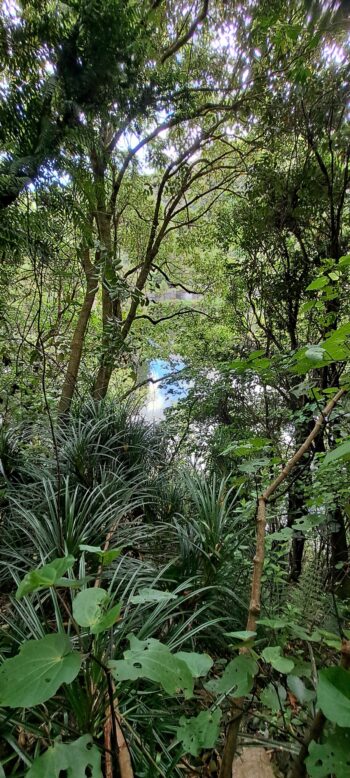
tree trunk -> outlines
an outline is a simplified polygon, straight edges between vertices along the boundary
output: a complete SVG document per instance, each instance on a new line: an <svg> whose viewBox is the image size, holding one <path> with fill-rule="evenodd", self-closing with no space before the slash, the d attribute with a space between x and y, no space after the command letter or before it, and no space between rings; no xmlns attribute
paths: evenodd
<svg viewBox="0 0 350 778"><path fill-rule="evenodd" d="M303 518L307 510L305 505L302 482L298 480L298 483L292 485L289 491L288 502L288 527L294 527L296 520ZM300 530L294 529L292 544L290 555L290 580L295 582L299 580L302 570L303 553L305 542L305 536Z"/></svg>
<svg viewBox="0 0 350 778"><path fill-rule="evenodd" d="M89 250L85 249L82 262L87 282L84 300L80 311L71 343L69 360L60 398L58 409L59 416L64 416L69 412L77 381L86 331L92 308L96 295L98 287L98 281L96 275L96 270L89 257Z"/></svg>
<svg viewBox="0 0 350 778"><path fill-rule="evenodd" d="M331 551L330 574L331 582L337 594L344 597L348 597L350 588L349 571L349 557L347 541L346 530L343 513L338 505L335 509L331 518L332 529L330 537ZM341 567L336 567L341 564Z"/></svg>

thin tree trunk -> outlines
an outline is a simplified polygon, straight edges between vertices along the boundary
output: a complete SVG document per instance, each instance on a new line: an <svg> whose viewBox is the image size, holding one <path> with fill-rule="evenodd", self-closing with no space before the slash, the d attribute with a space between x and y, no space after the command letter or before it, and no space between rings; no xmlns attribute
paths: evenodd
<svg viewBox="0 0 350 778"><path fill-rule="evenodd" d="M293 527L293 533L289 564L289 576L291 581L296 582L299 580L302 570L303 553L305 542L305 534L293 526L297 520L303 518L307 512L305 505L305 500L303 492L303 485L299 480L290 487L288 498L288 527Z"/></svg>
<svg viewBox="0 0 350 778"><path fill-rule="evenodd" d="M84 249L82 262L86 278L86 290L84 300L80 311L71 343L69 360L58 407L58 412L60 416L64 416L69 412L77 381L80 365L86 331L92 308L98 288L95 266L90 262L89 249Z"/></svg>
<svg viewBox="0 0 350 778"><path fill-rule="evenodd" d="M246 629L250 631L255 631L260 612L261 594L261 582L264 564L265 548L266 516L267 505L270 498L308 451L320 432L334 407L346 391L345 389L340 389L329 402L318 417L312 430L298 450L288 462L276 479L266 489L258 499L257 520L256 553L255 553L247 622ZM233 700L230 723L229 722L220 773L220 778L232 778L232 764L236 749L240 725L244 712L245 698ZM246 653L247 649L243 648L240 653Z"/></svg>

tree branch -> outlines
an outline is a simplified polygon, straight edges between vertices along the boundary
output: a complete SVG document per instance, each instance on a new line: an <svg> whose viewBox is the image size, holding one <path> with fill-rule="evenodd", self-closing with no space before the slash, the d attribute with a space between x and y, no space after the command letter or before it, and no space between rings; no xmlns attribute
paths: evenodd
<svg viewBox="0 0 350 778"><path fill-rule="evenodd" d="M153 319L150 315L144 314L139 315L135 316L135 320L141 319L145 319L149 321L154 325L156 325L161 322L174 318L181 315L188 314L194 314L192 313L200 314L208 318L212 321L216 321L216 319L205 312L197 309L189 308L181 309L174 313L167 316L162 317L158 319Z"/></svg>
<svg viewBox="0 0 350 778"><path fill-rule="evenodd" d="M166 60L172 56L190 40L193 36L196 31L197 27L204 21L207 15L208 11L209 4L209 0L203 0L203 4L200 12L194 20L186 33L175 40L164 52L161 58L162 65Z"/></svg>

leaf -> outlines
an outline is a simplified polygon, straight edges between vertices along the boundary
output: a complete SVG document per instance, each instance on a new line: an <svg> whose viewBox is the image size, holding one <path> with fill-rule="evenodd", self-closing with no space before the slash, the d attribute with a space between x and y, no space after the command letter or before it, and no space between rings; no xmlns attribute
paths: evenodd
<svg viewBox="0 0 350 778"><path fill-rule="evenodd" d="M302 679L294 675L288 675L287 680L288 687L295 696L301 705L302 704L307 703L313 700L315 696L315 691L307 689Z"/></svg>
<svg viewBox="0 0 350 778"><path fill-rule="evenodd" d="M350 772L350 730L337 729L334 734L329 735L325 742L321 744L311 741L309 748L309 754L305 761L308 773L313 778L328 778L329 775L335 775L336 778L349 778Z"/></svg>
<svg viewBox="0 0 350 778"><path fill-rule="evenodd" d="M274 685L271 682L263 691L260 696L260 699L264 706L268 708L273 712L279 712L284 705L287 696L285 688L282 685L278 684L276 689Z"/></svg>
<svg viewBox="0 0 350 778"><path fill-rule="evenodd" d="M71 554L62 558L57 558L45 565L27 573L19 585L16 592L16 599L19 599L28 594L37 590L54 586L61 581L58 580L73 566L75 559Z"/></svg>
<svg viewBox="0 0 350 778"><path fill-rule="evenodd" d="M232 697L239 697L244 696L250 692L253 684L253 678L257 671L257 667L256 663L251 657L240 655L229 662L221 678L209 681L205 686L207 690L215 694L220 694L230 692Z"/></svg>
<svg viewBox="0 0 350 778"><path fill-rule="evenodd" d="M244 642L249 641L256 637L256 632L248 630L244 630L242 631L236 631L225 633L226 636L235 638L236 639Z"/></svg>
<svg viewBox="0 0 350 778"><path fill-rule="evenodd" d="M342 269L347 267L350 266L350 255L345 255L339 258L339 265Z"/></svg>
<svg viewBox="0 0 350 778"><path fill-rule="evenodd" d="M149 588L144 588L140 590L139 589L139 593L130 597L130 602L134 604L142 603L141 604L156 602L154 603L161 602L176 599L176 595L170 592Z"/></svg>
<svg viewBox="0 0 350 778"><path fill-rule="evenodd" d="M350 459L350 439L349 439L332 450L328 452L322 462L321 467L324 467L331 463L340 459Z"/></svg>
<svg viewBox="0 0 350 778"><path fill-rule="evenodd" d="M314 345L315 346L311 346L306 350L305 355L305 357L311 361L316 363L319 362L323 362L325 356L325 352L324 348L320 346Z"/></svg>
<svg viewBox="0 0 350 778"><path fill-rule="evenodd" d="M121 549L109 549L107 550L102 552L100 556L101 561L104 566L107 566L112 563L115 559L119 557L121 553Z"/></svg>
<svg viewBox="0 0 350 778"><path fill-rule="evenodd" d="M275 630L285 629L288 625L288 621L278 618L264 618L259 620L258 619L257 624L268 627Z"/></svg>
<svg viewBox="0 0 350 778"><path fill-rule="evenodd" d="M292 660L281 655L281 646L271 646L266 648L262 652L262 656L266 662L270 663L274 669L281 673L290 673L294 667L294 663Z"/></svg>
<svg viewBox="0 0 350 778"><path fill-rule="evenodd" d="M185 752L197 757L202 749L213 749L219 736L221 715L221 711L219 708L213 711L202 711L195 717L191 718L181 717L179 722L179 726L176 731L176 737L183 744Z"/></svg>
<svg viewBox="0 0 350 778"><path fill-rule="evenodd" d="M193 652L177 652L174 656L185 662L194 678L198 678L203 676L207 674L213 665L213 661L211 657L206 653L202 654Z"/></svg>
<svg viewBox="0 0 350 778"><path fill-rule="evenodd" d="M74 619L80 626L93 628L101 620L103 613L102 609L108 600L108 593L103 588L95 587L91 587L80 592L73 601L73 615Z"/></svg>
<svg viewBox="0 0 350 778"><path fill-rule="evenodd" d="M98 749L94 744L90 735L84 735L76 741L68 744L64 744L57 742L43 754L35 759L30 769L26 774L26 778L60 778L62 772L66 770L67 778L86 778L88 768L90 778L103 778L101 767L101 755Z"/></svg>
<svg viewBox="0 0 350 778"><path fill-rule="evenodd" d="M79 547L81 551L85 551L97 554L100 560L103 565L108 565L113 561L120 556L121 552L121 548L104 550L99 547L83 544L81 543Z"/></svg>
<svg viewBox="0 0 350 778"><path fill-rule="evenodd" d="M18 655L10 659L5 660L0 669L0 705L12 708L21 707L31 707L44 702L54 695L63 683L71 683L77 675L80 669L82 659L79 653L72 651L70 642L67 636L63 634L50 634L41 639L27 641L22 645Z"/></svg>
<svg viewBox="0 0 350 778"><path fill-rule="evenodd" d="M306 287L306 291L312 291L321 289L326 286L329 282L329 281L328 277L324 276L320 276L315 279Z"/></svg>
<svg viewBox="0 0 350 778"><path fill-rule="evenodd" d="M186 663L171 653L168 647L157 640L152 638L141 642L133 635L129 635L130 649L124 652L124 659L108 662L114 677L119 682L144 678L159 683L168 694L174 695L181 691L187 699L192 696L194 683L191 671Z"/></svg>
<svg viewBox="0 0 350 778"><path fill-rule="evenodd" d="M101 616L98 621L93 624L90 628L90 632L95 635L99 634L105 631L113 626L119 617L122 605L121 603L118 603Z"/></svg>
<svg viewBox="0 0 350 778"><path fill-rule="evenodd" d="M318 705L327 718L341 727L350 727L350 673L341 667L332 667L319 671L319 680L317 690L317 699Z"/></svg>

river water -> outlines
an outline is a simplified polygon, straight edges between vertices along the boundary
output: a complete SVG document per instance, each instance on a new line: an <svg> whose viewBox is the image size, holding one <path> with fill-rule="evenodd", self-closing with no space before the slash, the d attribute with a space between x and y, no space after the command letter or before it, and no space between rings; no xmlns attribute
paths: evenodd
<svg viewBox="0 0 350 778"><path fill-rule="evenodd" d="M151 421L158 421L164 418L164 412L166 408L170 407L182 397L186 396L189 385L189 381L182 380L172 380L171 384L158 380L168 375L182 370L185 366L180 357L174 356L171 361L160 359L154 359L149 362L148 374L152 381L148 386L148 390L144 408L144 414L147 419Z"/></svg>

